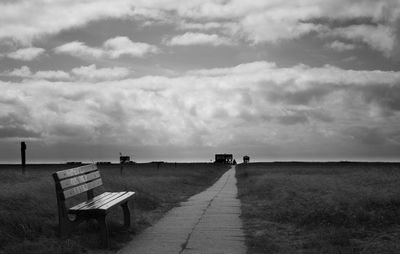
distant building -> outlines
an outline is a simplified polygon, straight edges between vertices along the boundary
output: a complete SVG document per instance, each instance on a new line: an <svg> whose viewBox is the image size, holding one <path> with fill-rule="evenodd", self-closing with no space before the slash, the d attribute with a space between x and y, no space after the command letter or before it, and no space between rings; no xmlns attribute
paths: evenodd
<svg viewBox="0 0 400 254"><path fill-rule="evenodd" d="M128 162L130 162L130 156L122 156L121 154L120 159L120 164L130 163Z"/></svg>
<svg viewBox="0 0 400 254"><path fill-rule="evenodd" d="M231 154L215 154L215 163L227 163L231 164L233 161L233 155Z"/></svg>
<svg viewBox="0 0 400 254"><path fill-rule="evenodd" d="M249 163L250 157L246 155L246 156L243 157L243 163L245 164Z"/></svg>

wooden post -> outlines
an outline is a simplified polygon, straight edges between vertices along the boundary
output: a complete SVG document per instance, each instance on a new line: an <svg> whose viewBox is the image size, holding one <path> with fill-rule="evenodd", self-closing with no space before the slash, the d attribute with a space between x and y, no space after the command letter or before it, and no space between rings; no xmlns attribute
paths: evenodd
<svg viewBox="0 0 400 254"><path fill-rule="evenodd" d="M21 142L21 165L22 173L25 174L26 166L26 146L25 142Z"/></svg>

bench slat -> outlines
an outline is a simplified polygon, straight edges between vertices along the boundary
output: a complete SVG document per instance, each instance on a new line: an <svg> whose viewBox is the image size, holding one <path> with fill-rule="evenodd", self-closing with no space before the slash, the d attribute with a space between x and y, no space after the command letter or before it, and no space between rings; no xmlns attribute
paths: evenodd
<svg viewBox="0 0 400 254"><path fill-rule="evenodd" d="M89 205L81 207L79 210L87 210L96 209L101 206L108 202L109 202L115 199L124 194L126 193L124 192L114 192L109 195L100 199Z"/></svg>
<svg viewBox="0 0 400 254"><path fill-rule="evenodd" d="M107 210L112 207L116 205L118 205L122 203L126 200L131 197L136 193L134 192L126 192L125 194L100 207L97 209L103 210Z"/></svg>
<svg viewBox="0 0 400 254"><path fill-rule="evenodd" d="M95 202L100 199L109 195L113 193L110 192L105 192L97 196L92 199L90 199L74 206L69 209L72 210L78 210L83 207L89 205L93 204Z"/></svg>
<svg viewBox="0 0 400 254"><path fill-rule="evenodd" d="M91 182L81 185L71 188L63 192L64 199L66 199L79 194L95 188L102 185L102 179L100 178L97 179Z"/></svg>
<svg viewBox="0 0 400 254"><path fill-rule="evenodd" d="M88 174L82 175L76 177L70 178L60 181L60 185L62 189L64 189L77 185L88 182L101 177L99 171L95 171L93 172Z"/></svg>
<svg viewBox="0 0 400 254"><path fill-rule="evenodd" d="M84 174L97 170L97 166L94 164L89 164L91 165L87 165L70 169L60 171L56 172L58 179L59 180L63 180L63 179Z"/></svg>

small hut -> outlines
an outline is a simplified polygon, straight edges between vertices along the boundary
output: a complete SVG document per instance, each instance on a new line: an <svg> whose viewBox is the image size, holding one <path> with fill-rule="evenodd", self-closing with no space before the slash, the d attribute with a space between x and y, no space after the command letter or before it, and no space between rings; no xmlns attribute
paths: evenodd
<svg viewBox="0 0 400 254"><path fill-rule="evenodd" d="M123 164L131 162L130 161L130 156L124 156L120 155L120 164Z"/></svg>
<svg viewBox="0 0 400 254"><path fill-rule="evenodd" d="M215 163L227 163L231 164L233 160L233 155L231 154L215 154Z"/></svg>

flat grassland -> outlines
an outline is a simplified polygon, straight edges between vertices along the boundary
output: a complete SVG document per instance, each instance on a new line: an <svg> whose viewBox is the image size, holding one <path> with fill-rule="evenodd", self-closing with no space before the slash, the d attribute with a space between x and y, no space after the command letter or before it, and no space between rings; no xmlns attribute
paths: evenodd
<svg viewBox="0 0 400 254"><path fill-rule="evenodd" d="M227 166L208 163L162 163L158 169L156 162L146 164L132 164L124 166L123 176L120 175L120 165L99 165L104 185L96 191L115 191L132 190L137 192L136 198L130 203L133 219L131 228L128 232L122 231L121 227L123 220L122 209L116 209L108 215L110 230L111 250L99 250L98 228L96 223L82 223L78 229L74 231L69 239L61 240L57 238L56 233L58 224L56 199L54 182L51 173L76 166L63 164L51 165L27 165L26 175L22 175L19 167L15 165L0 165L0 253L113 253L129 241L134 235L155 222L167 211L192 195L201 191L212 184L227 170Z"/></svg>
<svg viewBox="0 0 400 254"><path fill-rule="evenodd" d="M242 218L247 236L248 254L263 253L374 253L400 253L400 163L346 163L254 163L238 165L237 171L239 194L242 204Z"/></svg>

